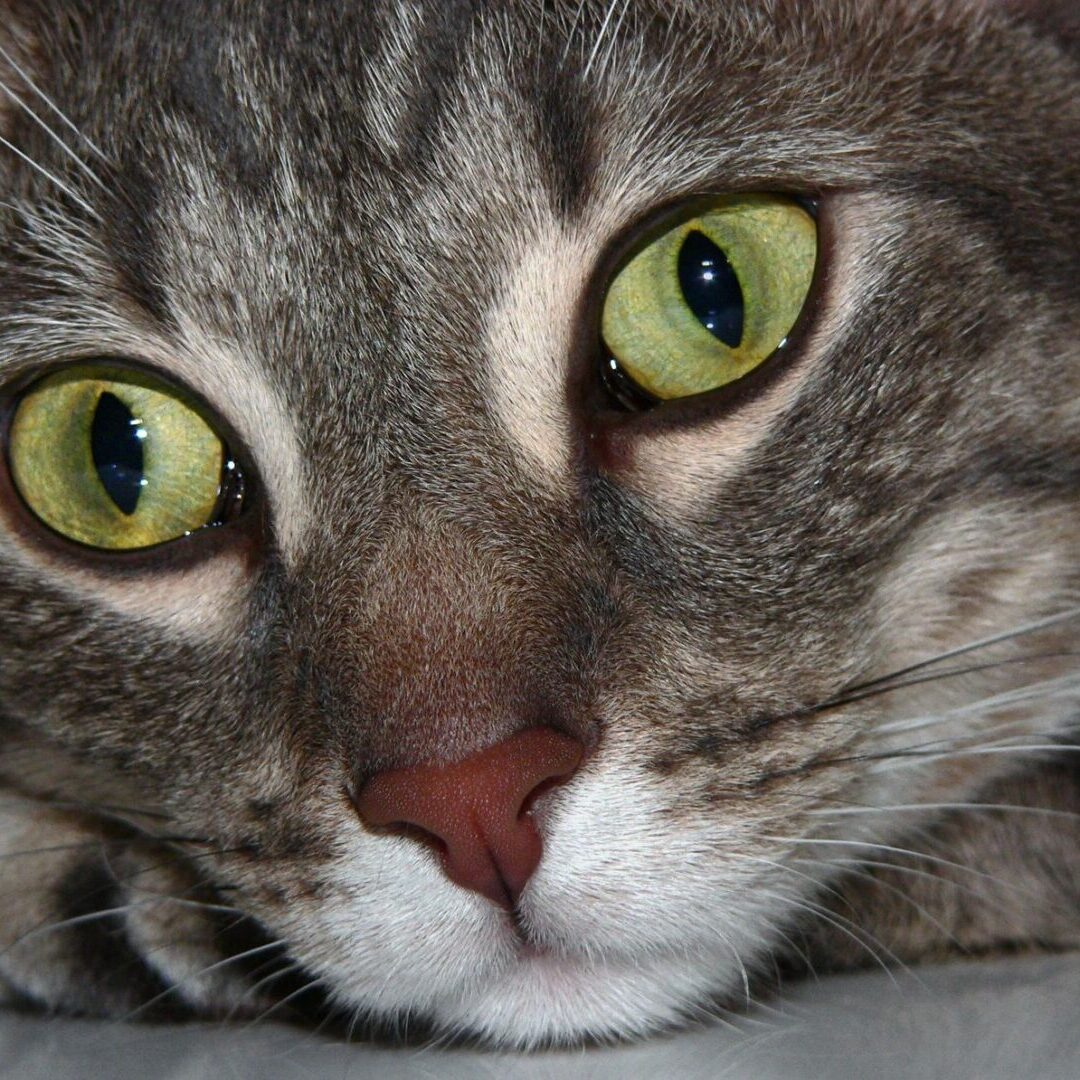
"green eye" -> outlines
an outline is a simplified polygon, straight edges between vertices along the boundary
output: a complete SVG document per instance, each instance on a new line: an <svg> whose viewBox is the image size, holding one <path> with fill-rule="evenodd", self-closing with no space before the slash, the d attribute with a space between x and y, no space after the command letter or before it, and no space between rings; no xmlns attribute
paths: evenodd
<svg viewBox="0 0 1080 1080"><path fill-rule="evenodd" d="M238 509L243 480L221 440L195 408L164 384L116 369L86 367L69 369L36 382L19 400L9 429L8 454L13 483L33 513L56 532L91 547L113 550L144 548L180 537L206 525L219 523Z"/></svg>
<svg viewBox="0 0 1080 1080"><path fill-rule="evenodd" d="M735 381L756 368L784 342L798 318L812 283L817 254L816 220L795 201L780 196L742 195L725 198L678 224L637 253L613 279L604 302L601 329L604 342L623 373L651 396L665 401L703 393Z"/></svg>

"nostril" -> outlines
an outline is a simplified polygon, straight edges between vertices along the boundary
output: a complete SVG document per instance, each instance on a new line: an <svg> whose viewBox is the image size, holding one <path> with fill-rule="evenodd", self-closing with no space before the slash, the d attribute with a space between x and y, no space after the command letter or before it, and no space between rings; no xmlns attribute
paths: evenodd
<svg viewBox="0 0 1080 1080"><path fill-rule="evenodd" d="M368 828L414 839L439 853L446 875L457 884L476 891L504 907L512 906L540 861L543 843L530 814L537 801L551 788L568 780L575 772L586 749L580 742L550 728L530 728L458 762L415 766L378 773L367 781L354 801L360 816Z"/></svg>
<svg viewBox="0 0 1080 1080"><path fill-rule="evenodd" d="M402 820L389 822L379 825L368 825L369 830L378 834L382 834L398 836L414 841L430 848L438 855L443 856L447 853L447 845L445 840L437 834L414 823Z"/></svg>
<svg viewBox="0 0 1080 1080"><path fill-rule="evenodd" d="M551 777L541 782L527 794L518 813L519 818L526 816L531 814L536 803L548 792L565 783L569 776L565 775Z"/></svg>

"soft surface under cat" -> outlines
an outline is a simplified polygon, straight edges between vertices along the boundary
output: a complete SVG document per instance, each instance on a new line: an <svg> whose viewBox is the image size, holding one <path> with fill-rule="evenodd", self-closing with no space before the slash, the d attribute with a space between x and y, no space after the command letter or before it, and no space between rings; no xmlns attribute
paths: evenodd
<svg viewBox="0 0 1080 1080"><path fill-rule="evenodd" d="M1075 647L1080 582L1080 73L1066 4L849 0L430 2L0 0L0 867L0 986L7 1001L113 1017L310 1015L317 1021L527 1046L638 1035L741 1003L780 972L1077 942L1080 891L1073 745L1080 684Z"/></svg>

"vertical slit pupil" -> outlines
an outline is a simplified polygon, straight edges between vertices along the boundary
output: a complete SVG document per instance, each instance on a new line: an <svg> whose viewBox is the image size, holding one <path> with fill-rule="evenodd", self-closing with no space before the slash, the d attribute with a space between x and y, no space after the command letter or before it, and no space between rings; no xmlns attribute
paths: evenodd
<svg viewBox="0 0 1080 1080"><path fill-rule="evenodd" d="M90 438L93 463L107 493L123 514L130 515L134 513L143 487L143 450L142 439L146 435L141 423L119 397L107 391L100 394L91 425Z"/></svg>
<svg viewBox="0 0 1080 1080"><path fill-rule="evenodd" d="M737 275L722 249L700 231L694 230L687 234L678 253L677 270L681 289L687 305L707 330L729 347L736 348L742 340L744 316L744 299Z"/></svg>

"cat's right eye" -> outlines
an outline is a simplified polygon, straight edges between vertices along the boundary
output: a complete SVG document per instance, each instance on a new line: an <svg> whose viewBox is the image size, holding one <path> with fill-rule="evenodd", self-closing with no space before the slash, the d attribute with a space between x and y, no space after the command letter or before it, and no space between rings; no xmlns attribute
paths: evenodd
<svg viewBox="0 0 1080 1080"><path fill-rule="evenodd" d="M637 398L648 404L701 395L739 380L759 366L784 345L805 304L815 272L818 245L816 221L799 200L779 195L746 194L722 197L696 206L635 253L611 281L602 308L601 335L608 353L604 375L620 401Z"/></svg>
<svg viewBox="0 0 1080 1080"><path fill-rule="evenodd" d="M200 408L176 387L121 367L88 365L69 368L34 382L17 401L9 424L7 454L13 484L31 512L51 530L88 547L116 551L149 548L231 519L240 511L244 479L231 454Z"/></svg>

